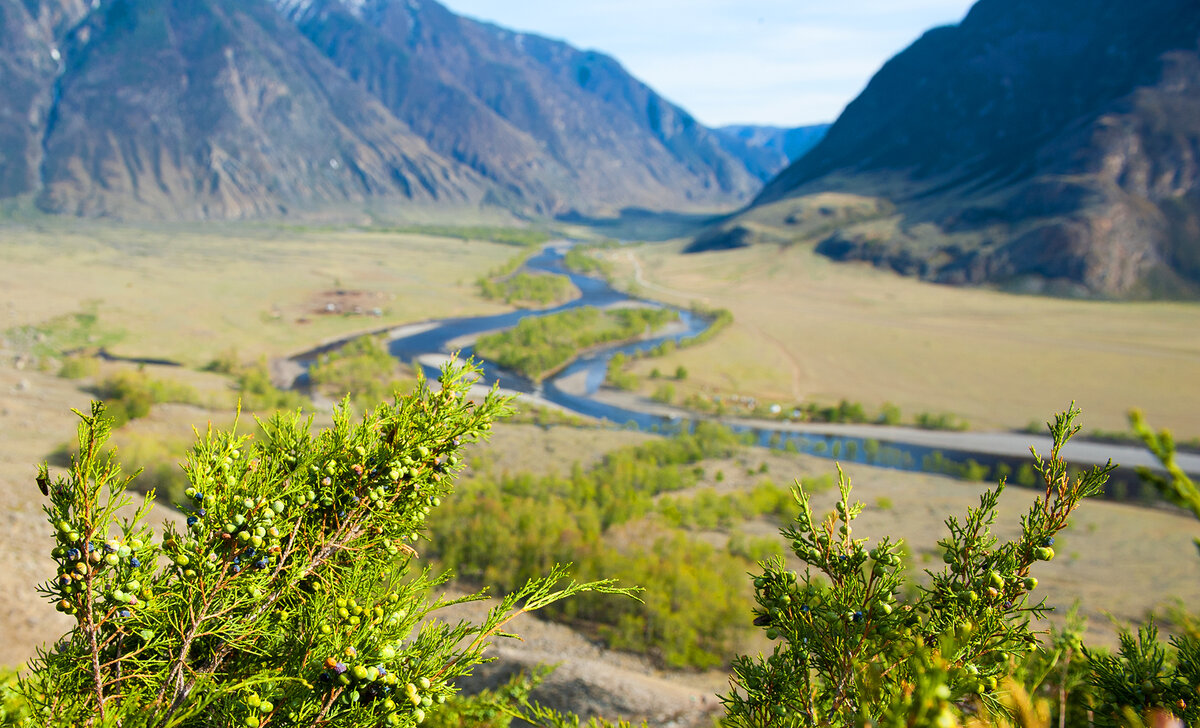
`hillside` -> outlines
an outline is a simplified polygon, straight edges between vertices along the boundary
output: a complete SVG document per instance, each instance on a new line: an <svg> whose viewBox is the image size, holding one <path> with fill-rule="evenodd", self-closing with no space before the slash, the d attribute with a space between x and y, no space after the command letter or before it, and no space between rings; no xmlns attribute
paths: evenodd
<svg viewBox="0 0 1200 728"><path fill-rule="evenodd" d="M0 166L0 199L32 200L43 212L139 219L236 219L371 211L385 214L415 207L498 207L521 214L608 213L633 205L655 209L709 209L745 203L766 178L748 171L750 149L727 143L628 74L610 57L455 16L436 2L297 0L102 0L31 0L0 5Z"/></svg>
<svg viewBox="0 0 1200 728"><path fill-rule="evenodd" d="M581 51L560 42L457 16L434 1L274 0L303 33L336 64L427 140L436 152L467 165L493 183L504 199L524 200L541 213L608 210L634 205L653 208L709 206L750 199L764 181L749 172L745 161L729 151L716 135L627 73L614 58L592 51Z"/></svg>
<svg viewBox="0 0 1200 728"><path fill-rule="evenodd" d="M1200 279L1200 15L1189 0L1016 1L979 0L960 25L933 29L883 66L816 147L770 182L745 214L699 240L694 249L742 244L755 240L789 241L816 234L820 251L838 260L864 260L905 273L947 283L999 283L1022 288L1110 296L1194 294ZM802 200L828 192L849 193L875 209L869 214L823 208L821 225Z"/></svg>

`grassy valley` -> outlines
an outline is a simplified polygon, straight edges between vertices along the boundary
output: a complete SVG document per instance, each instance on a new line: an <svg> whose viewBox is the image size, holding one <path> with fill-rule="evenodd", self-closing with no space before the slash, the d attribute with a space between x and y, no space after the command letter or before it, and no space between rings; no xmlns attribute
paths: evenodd
<svg viewBox="0 0 1200 728"><path fill-rule="evenodd" d="M1020 295L923 283L862 265L837 264L813 253L811 240L787 246L765 245L694 255L678 255L683 243L643 246L607 252L606 258L619 269L617 280L644 294L682 305L695 301L732 311L734 323L717 340L632 365L647 397L655 390L652 369L670 373L683 366L688 380L674 384L679 403L691 396L751 397L761 404L776 403L786 410L812 402L834 407L842 400L860 404L872 415L892 404L909 423L922 413L953 416L975 429L1020 429L1075 400L1084 411L1088 427L1100 430L1126 430L1126 411L1140 407L1156 425L1171 428L1183 439L1200 434L1198 393L1179 383L1200 381L1200 340L1194 335L1200 305L1182 302L1103 302Z"/></svg>

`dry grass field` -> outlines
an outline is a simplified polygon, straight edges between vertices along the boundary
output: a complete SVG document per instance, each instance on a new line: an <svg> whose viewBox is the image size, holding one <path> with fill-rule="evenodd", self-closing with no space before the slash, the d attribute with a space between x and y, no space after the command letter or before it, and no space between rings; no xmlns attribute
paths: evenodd
<svg viewBox="0 0 1200 728"><path fill-rule="evenodd" d="M966 419L973 429L1020 428L1032 421L1041 422L1074 399L1082 409L1087 429L1124 430L1127 409L1141 407L1154 426L1172 428L1181 438L1200 436L1200 304L1165 302L1101 302L1014 295L991 290L934 285L856 264L837 264L813 253L810 245L761 245L727 251L679 256L682 243L669 243L608 252L627 280L648 296L681 304L693 300L732 310L735 323L709 343L635 365L638 374L687 368L688 380L675 384L680 399L690 393L748 395L787 406L797 402L837 403L841 399L862 402L871 413L887 401L899 406L907 420L919 412L949 412Z"/></svg>
<svg viewBox="0 0 1200 728"><path fill-rule="evenodd" d="M99 317L98 327L121 335L110 351L125 356L173 359L195 367L232 348L244 358L283 355L340 335L409 321L507 310L475 296L475 279L514 254L517 248L483 241L466 241L413 234L370 232L347 229L289 229L276 226L120 226L52 220L36 224L0 226L0 332L93 308Z"/></svg>

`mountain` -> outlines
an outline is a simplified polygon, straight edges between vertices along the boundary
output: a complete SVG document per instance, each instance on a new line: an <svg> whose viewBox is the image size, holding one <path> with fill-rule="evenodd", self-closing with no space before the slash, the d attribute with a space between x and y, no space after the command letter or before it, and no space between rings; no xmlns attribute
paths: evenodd
<svg viewBox="0 0 1200 728"><path fill-rule="evenodd" d="M41 151L40 139L52 101L53 81L62 63L57 38L87 13L84 2L33 0L28 2L8 2L0 4L0 89L5 89L0 95L0 198L11 197L31 190L37 185Z"/></svg>
<svg viewBox="0 0 1200 728"><path fill-rule="evenodd" d="M42 154L36 200L42 210L73 215L197 219L260 217L333 204L361 204L374 199L420 203L473 203L482 199L486 186L476 174L433 153L422 139L330 64L267 3L242 0L113 0L102 4L64 35L62 46L63 67L53 83L53 101L41 133Z"/></svg>
<svg viewBox="0 0 1200 728"><path fill-rule="evenodd" d="M726 205L751 198L763 181L748 171L745 163L725 148L719 137L627 73L614 59L594 51L579 51L568 44L457 16L432 0L275 0L277 6L329 59L424 138L440 154L465 164L497 186L505 200L523 200L542 213L609 210L630 206L665 208Z"/></svg>
<svg viewBox="0 0 1200 728"><path fill-rule="evenodd" d="M845 110L818 145L772 180L744 213L694 242L693 250L818 235L817 250L840 260L863 260L936 281L952 283L999 283L1021 288L1114 296L1190 295L1200 288L1200 17L1193 0L980 0L959 25L933 29L883 66L861 94Z"/></svg>
<svg viewBox="0 0 1200 728"><path fill-rule="evenodd" d="M751 171L768 181L815 146L829 130L830 124L824 123L791 128L760 125L728 125L714 129L728 145L727 150L742 157Z"/></svg>
<svg viewBox="0 0 1200 728"><path fill-rule="evenodd" d="M762 184L713 132L633 78L608 56L456 16L429 0L13 0L0 6L0 198L31 199L43 211L88 216L173 219L231 219L370 210L384 212L420 207L498 206L522 214L609 213L631 205L661 209L708 209L745 203Z"/></svg>

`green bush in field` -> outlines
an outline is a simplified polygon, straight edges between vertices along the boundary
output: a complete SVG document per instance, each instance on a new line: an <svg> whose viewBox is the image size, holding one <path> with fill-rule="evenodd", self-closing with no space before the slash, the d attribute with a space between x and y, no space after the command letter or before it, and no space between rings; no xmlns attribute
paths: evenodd
<svg viewBox="0 0 1200 728"><path fill-rule="evenodd" d="M585 275L597 276L611 283L613 275L613 265L607 261L590 254L590 251L600 246L581 246L577 245L571 247L564 256L563 263L567 269Z"/></svg>
<svg viewBox="0 0 1200 728"><path fill-rule="evenodd" d="M952 414L948 413L936 413L922 412L915 415L914 422L917 427L924 429L939 430L962 431L968 429L969 424Z"/></svg>
<svg viewBox="0 0 1200 728"><path fill-rule="evenodd" d="M427 515L449 494L462 446L485 435L494 419L507 413L506 401L493 392L478 403L465 398L475 371L447 366L435 393L422 380L417 390L352 422L344 407L335 413L332 427L316 434L296 415L277 415L263 424L260 438L210 430L200 435L187 459L187 526L155 534L144 523L150 501L128 516L127 478L104 446L111 426L99 402L81 419L78 453L65 475L52 479L44 466L37 477L54 535L51 554L59 573L39 590L60 611L76 619L74 628L33 660L20 688L29 716L20 725L143 728L177 726L415 726L454 692L453 681L483 659L483 650L512 617L589 590L627 593L605 581L557 586L566 576L557 565L509 593L478 626L430 619L446 603L429 595L440 580L419 565L417 551Z"/></svg>
<svg viewBox="0 0 1200 728"><path fill-rule="evenodd" d="M92 391L106 404L106 410L115 427L119 427L129 420L145 417L155 403L183 403L203 406L205 402L194 388L185 383L149 377L143 371L119 371L100 382Z"/></svg>
<svg viewBox="0 0 1200 728"><path fill-rule="evenodd" d="M362 336L352 340L336 350L320 355L317 360L309 369L310 382L315 390L337 397L349 396L354 403L361 405L384 401L393 391L405 391L411 388L416 380L403 376L399 362L388 352L386 337Z"/></svg>
<svg viewBox="0 0 1200 728"><path fill-rule="evenodd" d="M95 376L99 370L99 364L95 357L77 354L65 357L57 376L68 379L80 379Z"/></svg>

